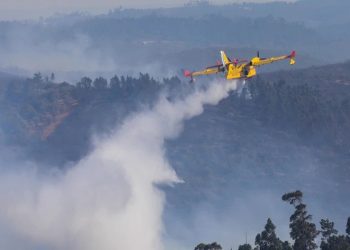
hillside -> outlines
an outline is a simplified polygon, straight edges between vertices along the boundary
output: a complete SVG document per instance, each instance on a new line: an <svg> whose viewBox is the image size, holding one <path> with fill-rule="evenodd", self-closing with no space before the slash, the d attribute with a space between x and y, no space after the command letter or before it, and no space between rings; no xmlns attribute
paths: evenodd
<svg viewBox="0 0 350 250"><path fill-rule="evenodd" d="M175 78L170 80L165 79L165 83L161 84L147 75L140 75L140 78L121 78L117 84L107 88L107 81L103 86L94 85L91 80L90 85L85 86L81 84L76 86L65 83L57 84L44 79L40 74L31 79L3 79L0 86L1 120L1 128L3 132L2 140L15 144L47 143L53 146L53 150L61 147L59 140L70 139L77 142L69 145L85 148L90 133L104 133L129 113L150 104L150 100L155 100L159 90L171 88L174 93L178 92L177 87L179 80ZM244 110L244 116L250 115L254 119L259 119L258 114L263 115L265 120L275 125L282 123L282 117L285 124L296 122L301 126L308 125L303 121L299 121L292 115L298 115L301 111L308 116L308 112L312 112L313 116L317 115L315 108L328 117L332 112L332 117L342 119L343 123L337 125L346 129L339 136L346 136L348 113L347 104L350 98L350 63L344 63L297 70L281 71L261 75L257 78L248 82L248 88L253 96L253 100L247 99L243 100L233 96L218 107L226 112ZM326 107L344 110L343 118L338 117L339 112L334 113ZM74 130L79 127L80 136L76 138L68 136ZM296 107L293 98L301 98L300 106ZM309 110L308 101L316 105L313 110ZM180 89L185 87L192 89L185 81ZM312 127L305 127L307 134L311 131ZM278 109L281 105L285 106L286 110ZM278 95L283 92L284 97ZM271 106L275 99L275 106ZM292 103L287 103L289 98ZM81 156L76 155L76 160ZM282 104L277 102L284 100ZM292 107L298 109L292 111ZM305 106L301 105L304 100ZM281 86L280 82L285 82ZM294 91L303 91L302 93ZM75 136L79 136L74 132Z"/></svg>
<svg viewBox="0 0 350 250"><path fill-rule="evenodd" d="M243 96L232 95L217 106L208 106L202 115L187 122L180 138L166 142L166 153L170 162L178 174L185 182L173 188L165 187L168 202L165 213L167 229L172 238L193 244L202 241L203 234L196 235L196 231L206 226L200 216L209 216L208 240L214 239L224 243L229 238L219 232L235 235L235 242L241 241L240 232L244 231L257 232L266 218L266 214L273 213L274 221L281 225L284 215L282 207L278 211L270 204L282 205L276 198L281 196L281 190L303 189L311 198L310 203L324 207L314 212L316 220L326 213L340 223L348 214L345 208L350 205L347 200L342 199L349 189L350 177L349 165L350 161L349 129L350 123L349 91L350 74L349 63L263 74L258 78L248 82L247 91ZM106 136L129 115L152 106L161 92L167 90L169 100L186 95L194 90L194 86L175 78L158 81L145 74L136 77L114 77L109 82L102 78L95 79L83 78L75 85L55 83L37 73L33 78L2 81L0 87L0 111L1 144L9 150L14 148L27 158L46 166L69 167L70 163L78 161L92 149L92 140L96 135ZM230 224L238 223L249 225L236 233L237 228L231 228ZM254 214L256 202L264 207L262 214ZM281 227L281 235L287 237L287 229ZM271 197L267 200L260 200L257 196ZM208 208L203 215L203 207ZM195 232L189 235L188 230Z"/></svg>

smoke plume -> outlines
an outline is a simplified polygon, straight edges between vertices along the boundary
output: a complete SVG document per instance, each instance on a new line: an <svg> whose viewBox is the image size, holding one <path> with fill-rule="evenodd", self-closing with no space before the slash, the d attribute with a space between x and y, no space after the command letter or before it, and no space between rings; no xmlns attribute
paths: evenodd
<svg viewBox="0 0 350 250"><path fill-rule="evenodd" d="M182 130L184 121L202 113L205 105L215 105L239 86L239 82L225 82L212 82L208 86L189 95L182 100L170 101L163 96L154 108L132 115L121 124L110 137L95 141L95 150L77 164L65 172L59 170L44 174L32 165L22 164L22 166L5 170L3 165L0 176L0 233L6 231L6 238L0 240L0 247L10 249L99 249L158 250L163 249L162 238L164 232L162 218L165 199L164 194L155 184L170 184L181 182L165 158L164 140L176 138Z"/></svg>

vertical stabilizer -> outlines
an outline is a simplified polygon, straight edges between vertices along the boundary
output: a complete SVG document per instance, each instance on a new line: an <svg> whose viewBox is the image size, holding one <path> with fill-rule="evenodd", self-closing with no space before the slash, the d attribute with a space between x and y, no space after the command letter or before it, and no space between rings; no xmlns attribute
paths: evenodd
<svg viewBox="0 0 350 250"><path fill-rule="evenodd" d="M222 62L224 66L231 63L230 59L228 58L224 51L219 52L221 53L221 56Z"/></svg>
<svg viewBox="0 0 350 250"><path fill-rule="evenodd" d="M225 70L226 72L228 68L228 66L231 62L229 58L227 56L224 51L220 51L221 55L221 58L223 66Z"/></svg>

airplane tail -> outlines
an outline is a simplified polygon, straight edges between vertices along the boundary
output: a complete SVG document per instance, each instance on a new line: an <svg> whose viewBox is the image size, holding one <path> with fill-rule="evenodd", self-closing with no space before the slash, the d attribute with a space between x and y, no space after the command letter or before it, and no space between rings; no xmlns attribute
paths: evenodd
<svg viewBox="0 0 350 250"><path fill-rule="evenodd" d="M228 57L224 51L219 52L221 53L221 57L223 65L227 65L227 64L231 63L231 61Z"/></svg>
<svg viewBox="0 0 350 250"><path fill-rule="evenodd" d="M290 55L289 56L290 60L290 64L293 65L296 63L295 56L296 58L296 51L292 51Z"/></svg>
<svg viewBox="0 0 350 250"><path fill-rule="evenodd" d="M231 61L228 57L224 51L220 51L221 55L222 64L223 64L225 71L229 68L228 67L227 65L231 63Z"/></svg>

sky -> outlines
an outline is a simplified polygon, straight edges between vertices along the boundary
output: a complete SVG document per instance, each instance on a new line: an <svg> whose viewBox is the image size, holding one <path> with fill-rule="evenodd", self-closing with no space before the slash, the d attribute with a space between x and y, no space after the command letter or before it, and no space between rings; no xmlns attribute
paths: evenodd
<svg viewBox="0 0 350 250"><path fill-rule="evenodd" d="M117 8L121 6L125 8L144 8L165 7L180 6L190 1L188 0L131 0L133 1L127 0L15 0L17 1L9 0L0 0L0 20L10 20L37 19L41 17L47 17L57 13L66 13L78 11L88 12L94 14L104 13L111 9ZM211 3L217 4L221 4L239 2L270 2L274 0L210 0ZM289 0L280 0L284 2Z"/></svg>

